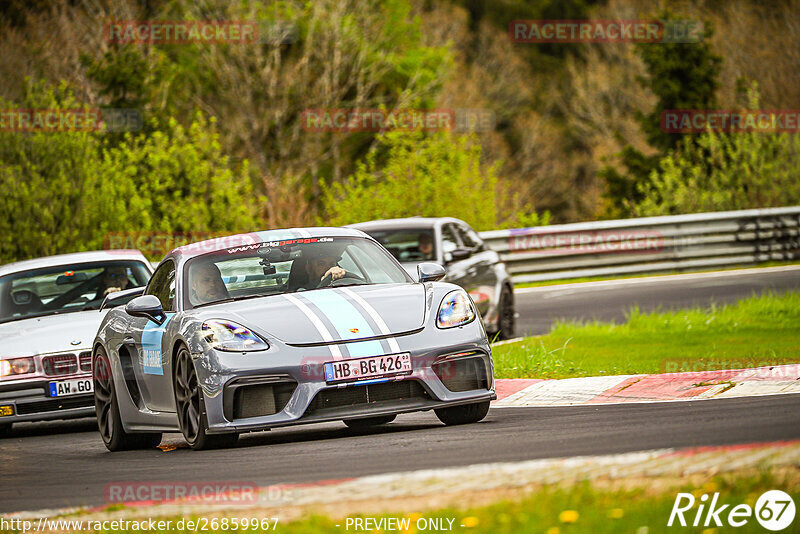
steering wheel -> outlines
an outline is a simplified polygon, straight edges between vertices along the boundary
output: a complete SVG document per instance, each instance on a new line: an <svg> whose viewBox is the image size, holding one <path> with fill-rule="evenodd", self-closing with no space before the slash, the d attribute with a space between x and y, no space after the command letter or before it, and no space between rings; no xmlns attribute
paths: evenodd
<svg viewBox="0 0 800 534"><path fill-rule="evenodd" d="M345 280L345 283L359 282L363 282L366 280L359 276L349 272L345 272L345 274L343 277L336 280L332 280L332 275L328 274L324 277L321 280L317 287L335 287L338 285L344 285L339 283Z"/></svg>

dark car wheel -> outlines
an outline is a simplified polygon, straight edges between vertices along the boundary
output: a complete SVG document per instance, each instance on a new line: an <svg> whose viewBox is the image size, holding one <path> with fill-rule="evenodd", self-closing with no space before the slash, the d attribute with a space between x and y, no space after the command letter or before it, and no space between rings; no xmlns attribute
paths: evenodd
<svg viewBox="0 0 800 534"><path fill-rule="evenodd" d="M8 423L0 425L0 438L4 438L9 436L11 435L12 425L11 423Z"/></svg>
<svg viewBox="0 0 800 534"><path fill-rule="evenodd" d="M162 433L129 433L125 431L121 422L118 403L114 386L110 362L103 348L98 348L94 356L93 369L94 395L96 413L99 431L105 445L109 451L115 451L154 448L160 444L162 437Z"/></svg>
<svg viewBox="0 0 800 534"><path fill-rule="evenodd" d="M498 314L498 339L503 340L514 338L515 333L515 314L513 294L509 287L505 286L501 293Z"/></svg>
<svg viewBox="0 0 800 534"><path fill-rule="evenodd" d="M467 424L479 422L487 415L491 401L486 401L479 403L443 408L434 410L437 417L445 424L449 426L454 425Z"/></svg>
<svg viewBox="0 0 800 534"><path fill-rule="evenodd" d="M204 399L190 353L185 346L181 346L177 354L174 375L174 387L176 406L180 429L186 441L192 449L199 450L231 447L235 445L238 439L238 433L214 434L207 434L208 424L205 410Z"/></svg>
<svg viewBox="0 0 800 534"><path fill-rule="evenodd" d="M364 418L343 420L344 422L349 428L358 429L373 427L389 423L395 420L396 415L389 415L387 416L380 416Z"/></svg>

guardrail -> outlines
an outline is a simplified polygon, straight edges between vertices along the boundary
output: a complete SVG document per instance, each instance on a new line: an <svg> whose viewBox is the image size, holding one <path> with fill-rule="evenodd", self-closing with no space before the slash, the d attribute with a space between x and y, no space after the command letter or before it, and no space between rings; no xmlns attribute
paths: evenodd
<svg viewBox="0 0 800 534"><path fill-rule="evenodd" d="M702 269L756 264L768 261L783 261L800 260L800 206L791 207L747 210L567 224L519 229L487 231L480 234L488 246L499 253L516 283L574 278Z"/></svg>

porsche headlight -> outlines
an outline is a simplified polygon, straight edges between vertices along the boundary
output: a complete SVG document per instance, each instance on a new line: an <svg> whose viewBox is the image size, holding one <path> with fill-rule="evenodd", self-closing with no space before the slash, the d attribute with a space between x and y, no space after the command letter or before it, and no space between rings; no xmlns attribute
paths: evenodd
<svg viewBox="0 0 800 534"><path fill-rule="evenodd" d="M476 315L472 302L463 290L456 290L447 294L441 303L439 309L437 316L437 326L440 328L448 328L460 326L467 324L474 320Z"/></svg>
<svg viewBox="0 0 800 534"><path fill-rule="evenodd" d="M241 325L230 321L222 320L208 320L202 324L202 336L204 340L216 350L234 352L260 351L268 349L269 345L257 335Z"/></svg>

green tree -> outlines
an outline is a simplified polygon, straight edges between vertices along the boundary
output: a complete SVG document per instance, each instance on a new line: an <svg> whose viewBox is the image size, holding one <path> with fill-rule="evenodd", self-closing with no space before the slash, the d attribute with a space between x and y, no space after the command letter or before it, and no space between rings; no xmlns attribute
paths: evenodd
<svg viewBox="0 0 800 534"><path fill-rule="evenodd" d="M646 154L631 145L626 146L619 155L622 169L607 166L599 172L607 184L607 193L611 207L607 215L616 217L630 215L638 203L643 199L642 192L650 176L664 156L676 147L683 135L661 131L660 116L663 111L679 109L714 109L717 105L716 92L719 86L718 79L723 59L714 53L710 41L714 29L708 22L704 22L703 40L695 43L662 43L637 45L637 51L647 67L647 75L638 81L657 96L656 107L649 113L636 116L649 145L656 150L656 154ZM663 21L681 19L670 12L664 11L658 16Z"/></svg>
<svg viewBox="0 0 800 534"><path fill-rule="evenodd" d="M160 232L167 233L251 231L259 226L255 213L258 199L253 195L247 159L235 168L222 152L214 122L198 115L187 129L171 118L164 129L148 135L128 135L123 143L102 150L101 173L87 176L82 204L87 208L82 219L82 226L94 230L83 239L86 247L102 248L104 236L109 232Z"/></svg>
<svg viewBox="0 0 800 534"><path fill-rule="evenodd" d="M356 172L345 181L331 184L325 191L323 202L327 215L326 224L341 225L374 219L425 216L433 217L450 216L463 219L479 231L502 227L531 226L547 223L547 214L541 217L529 210L513 209L517 200L498 179L496 165L484 169L481 165L481 148L472 138L441 132L426 136L421 131L404 131L398 130L379 135L377 146L358 164ZM510 214L504 210L512 206Z"/></svg>
<svg viewBox="0 0 800 534"><path fill-rule="evenodd" d="M0 131L0 217L0 263L60 253L103 248L108 232L152 232L165 233L245 231L260 227L256 214L257 198L252 195L248 161L234 166L222 152L214 121L197 116L187 129L170 119L162 130L126 134L119 142L107 143L102 131L42 131L38 132ZM30 84L26 98L22 104L0 101L1 109L51 109L72 110L80 108L68 87L48 88L41 84Z"/></svg>
<svg viewBox="0 0 800 534"><path fill-rule="evenodd" d="M800 136L789 133L776 134L760 132L736 133L719 133L708 131L698 135L696 140L690 137L681 142L676 150L661 159L657 169L653 171L648 182L641 184L639 192L643 198L635 210L635 214L645 216L731 210L792 205L800 204ZM754 87L750 92L750 109L759 109L757 92Z"/></svg>
<svg viewBox="0 0 800 534"><path fill-rule="evenodd" d="M85 177L99 172L99 138L89 131L37 132L25 132L12 128L0 130L0 204L0 263L80 249L79 240L80 230L74 222L80 211ZM52 109L82 109L65 85L53 88L28 81L27 92L23 102L16 104L0 99L0 109L9 110Z"/></svg>

